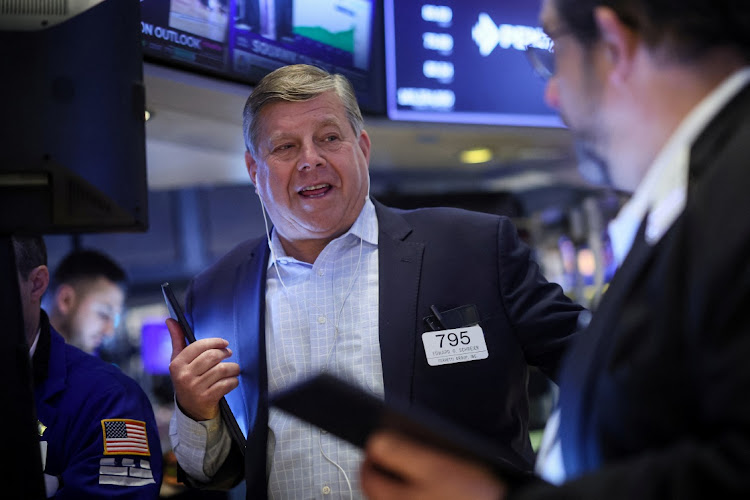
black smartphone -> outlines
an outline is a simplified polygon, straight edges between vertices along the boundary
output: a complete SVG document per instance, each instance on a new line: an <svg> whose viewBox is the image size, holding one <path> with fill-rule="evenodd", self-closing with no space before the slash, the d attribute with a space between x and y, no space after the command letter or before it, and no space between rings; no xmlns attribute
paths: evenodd
<svg viewBox="0 0 750 500"><path fill-rule="evenodd" d="M496 446L483 437L425 410L392 403L388 404L369 392L326 373L321 373L278 392L269 395L270 404L329 432L359 447L363 447L371 433L379 429L395 430L419 442L485 465L491 469L510 484L515 485L535 479L526 460L508 449Z"/></svg>
<svg viewBox="0 0 750 500"><path fill-rule="evenodd" d="M177 321L182 328L187 342L192 343L196 341L194 334L184 315L183 311L172 290L169 284L165 282L161 286L165 301L171 318ZM225 398L222 398L219 403L221 416L230 433L231 438L235 441L243 455L245 455L246 439L229 406Z"/></svg>

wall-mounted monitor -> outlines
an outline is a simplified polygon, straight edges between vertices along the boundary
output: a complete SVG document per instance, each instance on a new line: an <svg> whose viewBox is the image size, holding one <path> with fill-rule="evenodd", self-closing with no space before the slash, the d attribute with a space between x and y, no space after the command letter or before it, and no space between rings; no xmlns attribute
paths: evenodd
<svg viewBox="0 0 750 500"><path fill-rule="evenodd" d="M539 39L542 32L538 19L540 0L384 0L387 111L390 119L398 120L525 126L561 127L562 123L556 114L543 101L544 82L533 73L525 54L525 46Z"/></svg>
<svg viewBox="0 0 750 500"><path fill-rule="evenodd" d="M153 320L144 322L141 327L141 355L143 367L145 372L152 375L169 375L169 365L171 360L172 348L170 335L164 319L159 320Z"/></svg>
<svg viewBox="0 0 750 500"><path fill-rule="evenodd" d="M378 0L141 0L144 53L147 57L237 81L255 84L266 74L283 65L305 63L319 66L331 72L344 74L352 83L363 111L381 114L384 110L384 83L382 75L382 13Z"/></svg>

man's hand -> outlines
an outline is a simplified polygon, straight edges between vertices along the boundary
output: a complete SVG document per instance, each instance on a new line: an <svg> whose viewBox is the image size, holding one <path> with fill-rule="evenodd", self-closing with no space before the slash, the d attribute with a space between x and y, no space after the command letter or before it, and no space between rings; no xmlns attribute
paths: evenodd
<svg viewBox="0 0 750 500"><path fill-rule="evenodd" d="M371 499L453 500L457 498L499 500L505 498L506 490L505 485L486 468L423 445L390 431L382 431L375 434L369 439L365 450L366 454L361 473L361 484L364 492Z"/></svg>
<svg viewBox="0 0 750 500"><path fill-rule="evenodd" d="M211 338L198 340L187 346L183 331L178 322L170 318L166 320L172 343L172 355L169 367L177 401L184 414L197 421L209 420L219 415L219 401L226 394L238 386L240 369L237 363L222 361L231 355L227 340L219 338Z"/></svg>

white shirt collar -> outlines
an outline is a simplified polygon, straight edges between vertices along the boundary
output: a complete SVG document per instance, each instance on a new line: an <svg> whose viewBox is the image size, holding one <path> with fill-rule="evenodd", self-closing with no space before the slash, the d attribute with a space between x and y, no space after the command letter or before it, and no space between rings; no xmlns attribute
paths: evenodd
<svg viewBox="0 0 750 500"><path fill-rule="evenodd" d="M725 80L689 112L663 147L648 170L632 197L609 224L609 234L615 259L620 266L630 249L641 221L648 215L645 237L647 244L655 245L671 226L684 209L687 191L688 172L691 147L698 136L718 113L750 80L750 66L736 72Z"/></svg>

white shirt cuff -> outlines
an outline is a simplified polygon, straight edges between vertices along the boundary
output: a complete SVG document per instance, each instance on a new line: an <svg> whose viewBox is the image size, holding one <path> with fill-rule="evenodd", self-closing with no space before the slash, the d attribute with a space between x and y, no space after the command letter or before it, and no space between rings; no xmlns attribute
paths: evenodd
<svg viewBox="0 0 750 500"><path fill-rule="evenodd" d="M169 435L171 444L178 462L187 475L200 483L208 483L224 462L231 449L231 440L228 432L220 416L204 421L196 421L185 415L175 402L175 411L170 422Z"/></svg>

